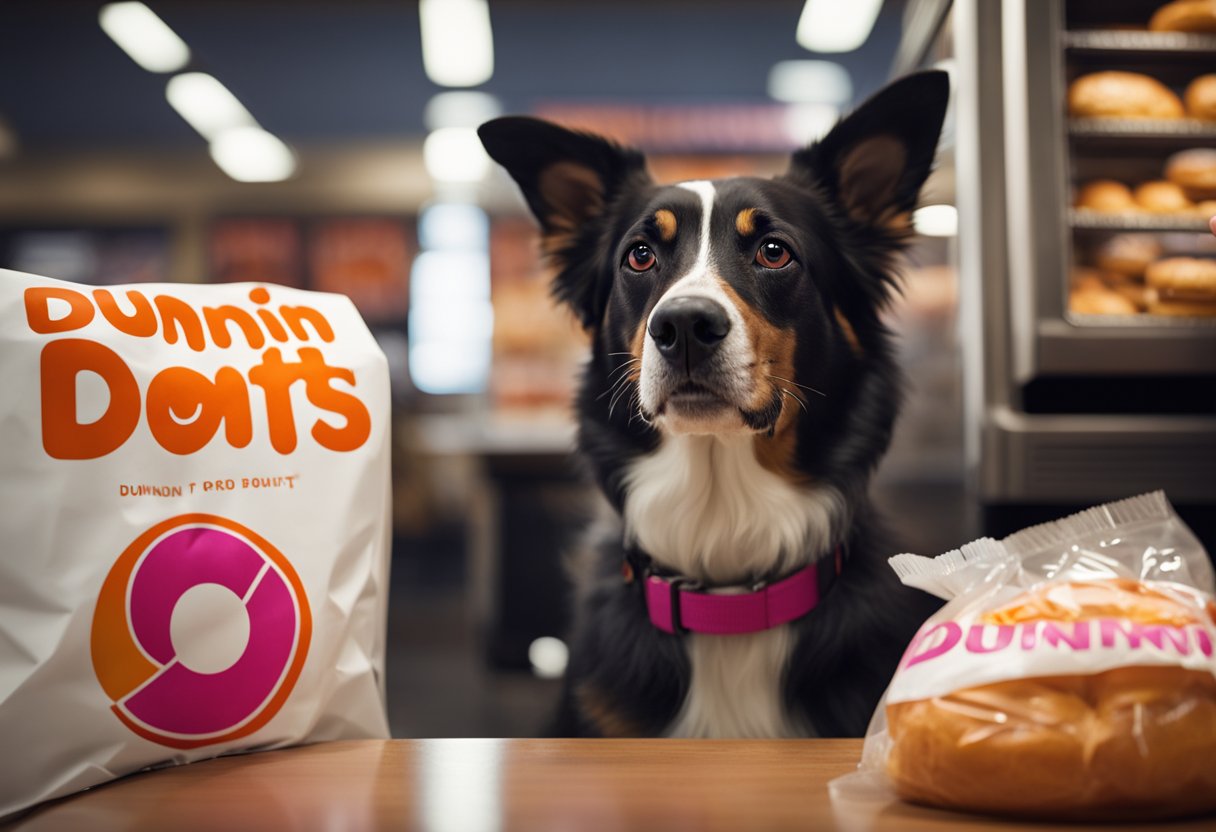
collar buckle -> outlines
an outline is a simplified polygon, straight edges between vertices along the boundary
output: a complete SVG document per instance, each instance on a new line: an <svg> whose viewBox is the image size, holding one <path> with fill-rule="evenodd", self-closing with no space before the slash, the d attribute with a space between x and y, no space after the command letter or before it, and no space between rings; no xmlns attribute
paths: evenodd
<svg viewBox="0 0 1216 832"><path fill-rule="evenodd" d="M668 581L670 596L671 626L674 633L681 636L685 635L690 631L682 624L681 611L681 592L686 589L693 592L698 592L704 589L704 585L701 581L685 576L677 576Z"/></svg>

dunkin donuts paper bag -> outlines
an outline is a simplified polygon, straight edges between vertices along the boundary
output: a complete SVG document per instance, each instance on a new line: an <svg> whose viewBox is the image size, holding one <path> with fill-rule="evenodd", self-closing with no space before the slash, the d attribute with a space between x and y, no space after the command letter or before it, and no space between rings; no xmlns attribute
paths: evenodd
<svg viewBox="0 0 1216 832"><path fill-rule="evenodd" d="M388 534L389 398L386 360L348 298L272 286L155 284L94 288L0 270L0 748L0 816L150 766L187 762L230 752L341 738L386 737L383 686Z"/></svg>

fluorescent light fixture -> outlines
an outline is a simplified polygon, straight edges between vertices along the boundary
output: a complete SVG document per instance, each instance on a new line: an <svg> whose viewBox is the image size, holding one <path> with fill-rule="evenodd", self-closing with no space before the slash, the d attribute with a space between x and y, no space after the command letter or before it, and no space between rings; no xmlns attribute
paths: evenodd
<svg viewBox="0 0 1216 832"><path fill-rule="evenodd" d="M423 64L426 74L435 84L452 87L470 87L485 83L493 75L493 44L487 0L420 0L419 8L421 28Z"/></svg>
<svg viewBox="0 0 1216 832"><path fill-rule="evenodd" d="M166 97L173 108L193 127L208 140L213 140L224 131L240 127L256 127L256 121L234 95L220 82L211 75L200 72L178 74L169 80L166 89Z"/></svg>
<svg viewBox="0 0 1216 832"><path fill-rule="evenodd" d="M823 137L837 122L840 112L837 107L826 104L795 104L787 107L783 121L786 134L793 144L803 145Z"/></svg>
<svg viewBox="0 0 1216 832"><path fill-rule="evenodd" d="M472 305L479 301L490 301L490 270L488 253L484 251L423 251L414 261L410 284L411 306L450 306L458 308L463 304ZM429 337L440 337L442 333L425 330L425 321L423 330L412 334L425 334ZM488 336L489 332L475 329L466 334Z"/></svg>
<svg viewBox="0 0 1216 832"><path fill-rule="evenodd" d="M957 236L958 228L958 212L955 206L946 204L935 204L922 207L913 212L912 220L915 230L924 236L943 237L950 237Z"/></svg>
<svg viewBox="0 0 1216 832"><path fill-rule="evenodd" d="M853 87L850 74L842 65L831 61L811 60L790 60L778 62L769 72L767 90L770 97L781 102L842 105L849 103L853 97Z"/></svg>
<svg viewBox="0 0 1216 832"><path fill-rule="evenodd" d="M412 381L418 389L431 394L473 393L483 391L488 381L492 356L493 310L490 300L490 270L488 253L467 251L425 251L415 259L410 281L409 344L409 368Z"/></svg>
<svg viewBox="0 0 1216 832"><path fill-rule="evenodd" d="M470 251L486 251L489 241L489 220L485 211L476 205L464 203L445 203L430 204L420 212L418 223L418 237L420 246L425 250Z"/></svg>
<svg viewBox="0 0 1216 832"><path fill-rule="evenodd" d="M488 340L482 349L473 350L463 344L429 341L415 344L409 350L409 362L410 376L415 387L423 392L435 395L465 394L483 392L486 386L491 364L491 353ZM411 314L410 321L416 317Z"/></svg>
<svg viewBox="0 0 1216 832"><path fill-rule="evenodd" d="M120 2L104 5L99 12L99 23L108 36L138 64L147 71L161 73L173 72L181 69L189 63L191 53L184 41L147 6L140 2Z"/></svg>
<svg viewBox="0 0 1216 832"><path fill-rule="evenodd" d="M490 161L474 127L445 127L431 132L424 141L423 154L425 168L432 179L439 183L476 183L484 177L490 168Z"/></svg>
<svg viewBox="0 0 1216 832"><path fill-rule="evenodd" d="M291 176L295 169L295 157L291 150L277 137L258 127L234 127L220 133L210 142L210 153L217 165L230 177L240 182L270 182L281 181Z"/></svg>
<svg viewBox="0 0 1216 832"><path fill-rule="evenodd" d="M870 35L884 0L807 0L797 24L796 40L799 45L811 51L825 53L850 52L860 47Z"/></svg>
<svg viewBox="0 0 1216 832"><path fill-rule="evenodd" d="M424 109L423 119L425 127L429 130L451 127L475 127L501 114L502 110L500 101L488 92L466 91L448 91L437 94L430 99Z"/></svg>

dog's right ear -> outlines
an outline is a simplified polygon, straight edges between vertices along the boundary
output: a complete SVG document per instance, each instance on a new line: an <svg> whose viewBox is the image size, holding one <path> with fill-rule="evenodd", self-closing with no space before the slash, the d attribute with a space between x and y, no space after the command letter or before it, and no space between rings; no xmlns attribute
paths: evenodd
<svg viewBox="0 0 1216 832"><path fill-rule="evenodd" d="M649 184L643 154L594 135L571 131L546 121L525 117L502 117L483 124L477 131L489 155L506 169L520 187L531 210L542 226L545 253L554 259L559 269L553 288L555 296L572 307L586 328L591 328L601 319L610 286L597 271L601 224L608 207L624 187Z"/></svg>

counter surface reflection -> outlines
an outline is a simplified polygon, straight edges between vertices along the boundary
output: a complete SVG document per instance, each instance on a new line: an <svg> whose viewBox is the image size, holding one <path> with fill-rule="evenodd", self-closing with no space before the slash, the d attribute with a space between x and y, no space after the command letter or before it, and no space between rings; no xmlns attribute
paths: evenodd
<svg viewBox="0 0 1216 832"><path fill-rule="evenodd" d="M827 782L855 769L861 752L861 740L742 741L612 740L486 740L407 740L340 742L221 759L135 775L43 807L0 827L4 832L76 829L102 830L435 830L457 832L488 830L792 830L1003 830L1083 830L1085 825L1017 824L890 803L831 800ZM1185 822L1119 827L1120 831L1213 829L1213 818Z"/></svg>

